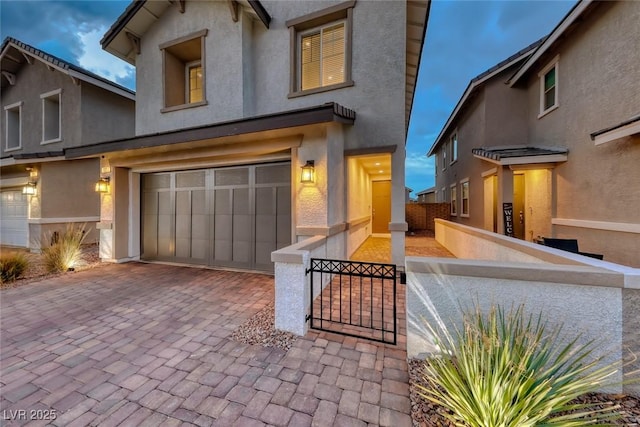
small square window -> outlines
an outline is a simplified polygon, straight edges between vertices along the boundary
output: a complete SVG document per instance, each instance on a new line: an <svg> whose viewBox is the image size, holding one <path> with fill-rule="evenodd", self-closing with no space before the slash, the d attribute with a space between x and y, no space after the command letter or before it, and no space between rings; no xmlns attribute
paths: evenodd
<svg viewBox="0 0 640 427"><path fill-rule="evenodd" d="M22 102L20 102L4 107L5 113L5 151L10 151L20 149L21 145L22 117L21 112Z"/></svg>
<svg viewBox="0 0 640 427"><path fill-rule="evenodd" d="M290 20L286 23L290 30L292 47L291 58L291 84L289 97L293 97L346 87L354 85L351 79L351 41L352 9L355 4L353 0L301 17Z"/></svg>
<svg viewBox="0 0 640 427"><path fill-rule="evenodd" d="M203 30L173 41L161 44L160 48L163 53L163 77L164 105L163 112L203 105L206 105L206 70L204 66L205 38L209 30Z"/></svg>
<svg viewBox="0 0 640 427"><path fill-rule="evenodd" d="M465 217L469 217L469 182L468 180L466 181L462 181L461 184L461 196L462 203L461 216Z"/></svg>
<svg viewBox="0 0 640 427"><path fill-rule="evenodd" d="M62 137L61 132L61 89L57 90L40 95L42 102L42 144L57 142L61 141Z"/></svg>

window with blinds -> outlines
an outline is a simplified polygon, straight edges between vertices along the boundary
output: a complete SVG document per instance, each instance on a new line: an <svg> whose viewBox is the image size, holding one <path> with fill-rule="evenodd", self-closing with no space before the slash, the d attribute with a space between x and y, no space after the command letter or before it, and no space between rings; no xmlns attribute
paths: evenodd
<svg viewBox="0 0 640 427"><path fill-rule="evenodd" d="M300 54L300 84L301 90L306 90L333 85L345 82L345 54L346 50L345 37L345 22L340 22L317 28L301 34L299 38Z"/></svg>

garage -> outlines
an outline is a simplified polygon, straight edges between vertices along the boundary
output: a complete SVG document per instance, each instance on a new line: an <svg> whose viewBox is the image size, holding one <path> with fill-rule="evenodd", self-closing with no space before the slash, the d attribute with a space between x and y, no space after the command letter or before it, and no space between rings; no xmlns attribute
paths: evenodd
<svg viewBox="0 0 640 427"><path fill-rule="evenodd" d="M9 190L0 192L0 242L2 246L28 247L28 196L23 194L20 190Z"/></svg>
<svg viewBox="0 0 640 427"><path fill-rule="evenodd" d="M273 271L270 252L291 244L291 163L272 163L255 165L196 170L143 174L141 182L142 201L141 208L142 259L264 271Z"/></svg>

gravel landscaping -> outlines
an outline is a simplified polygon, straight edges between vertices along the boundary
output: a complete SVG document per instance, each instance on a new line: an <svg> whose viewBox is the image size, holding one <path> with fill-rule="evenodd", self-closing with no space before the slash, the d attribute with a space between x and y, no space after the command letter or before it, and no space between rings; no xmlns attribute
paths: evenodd
<svg viewBox="0 0 640 427"><path fill-rule="evenodd" d="M270 302L261 310L247 321L241 325L232 333L231 338L239 342L252 345L257 344L267 347L274 347L287 351L291 348L297 337L293 334L276 330L274 325L275 321L275 311L274 302Z"/></svg>
<svg viewBox="0 0 640 427"><path fill-rule="evenodd" d="M28 262L28 266L23 276L13 282L1 283L0 289L9 288L13 288L44 279L60 275L59 273L52 274L47 272L43 254L33 253L20 249L2 248L2 252L6 252L19 251L24 252ZM82 246L82 255L81 259L75 267L74 271L80 271L97 267L105 264L100 261L98 249L98 244L88 244ZM71 272L61 274L70 274Z"/></svg>
<svg viewBox="0 0 640 427"><path fill-rule="evenodd" d="M418 389L417 385L426 386L425 382L422 378L422 360L413 359L409 361L409 373L411 408L411 414L414 426L445 427L453 427L454 425L443 416L447 413L445 409L422 398L418 393ZM640 426L640 398L636 396L622 395L613 395L597 393L584 395L574 403L595 403L602 408L616 404L620 405L622 417L613 424L620 425L630 427L635 427Z"/></svg>

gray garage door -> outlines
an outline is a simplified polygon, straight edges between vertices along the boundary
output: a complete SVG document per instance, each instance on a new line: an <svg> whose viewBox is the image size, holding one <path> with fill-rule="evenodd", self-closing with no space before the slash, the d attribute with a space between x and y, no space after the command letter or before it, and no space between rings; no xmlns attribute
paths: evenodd
<svg viewBox="0 0 640 427"><path fill-rule="evenodd" d="M289 163L279 163L192 171L146 174L142 176L142 259L155 260L269 271L274 269L269 257L272 251L291 244L291 187Z"/></svg>
<svg viewBox="0 0 640 427"><path fill-rule="evenodd" d="M0 244L9 246L28 247L28 206L27 195L23 195L20 190L0 191Z"/></svg>

